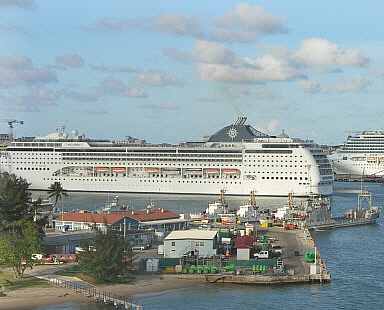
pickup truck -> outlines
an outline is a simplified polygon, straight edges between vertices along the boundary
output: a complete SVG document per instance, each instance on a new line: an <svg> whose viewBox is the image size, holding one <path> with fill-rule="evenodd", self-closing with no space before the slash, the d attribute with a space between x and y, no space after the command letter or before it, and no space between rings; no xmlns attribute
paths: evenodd
<svg viewBox="0 0 384 310"><path fill-rule="evenodd" d="M280 245L272 245L272 252L274 256L281 256L282 254L282 250Z"/></svg>
<svg viewBox="0 0 384 310"><path fill-rule="evenodd" d="M258 253L256 253L254 254L254 258L257 259L268 259L270 255L269 256L269 251L262 251Z"/></svg>

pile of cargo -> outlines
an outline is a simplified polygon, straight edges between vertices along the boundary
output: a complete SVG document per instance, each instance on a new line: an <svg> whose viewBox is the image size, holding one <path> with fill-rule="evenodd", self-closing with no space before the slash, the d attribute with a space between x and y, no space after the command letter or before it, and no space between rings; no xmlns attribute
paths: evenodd
<svg viewBox="0 0 384 310"><path fill-rule="evenodd" d="M183 267L182 272L184 274L217 274L218 272L218 268L217 266L199 265L189 265L187 264Z"/></svg>

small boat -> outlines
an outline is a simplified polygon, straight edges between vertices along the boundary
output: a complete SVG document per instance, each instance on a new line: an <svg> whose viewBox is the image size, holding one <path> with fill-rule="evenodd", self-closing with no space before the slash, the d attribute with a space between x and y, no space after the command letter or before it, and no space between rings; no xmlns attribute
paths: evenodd
<svg viewBox="0 0 384 310"><path fill-rule="evenodd" d="M109 203L108 203L103 207L97 210L96 213L103 213L101 214L110 213L121 212L132 211L132 207L127 207L129 206L119 204L119 198L118 196L114 196L116 197Z"/></svg>
<svg viewBox="0 0 384 310"><path fill-rule="evenodd" d="M228 213L224 214L219 214L219 216L221 219L221 223L224 224L234 224L237 219L237 217L235 213Z"/></svg>
<svg viewBox="0 0 384 310"><path fill-rule="evenodd" d="M200 213L190 213L189 215L191 220L199 220L203 218L203 215Z"/></svg>

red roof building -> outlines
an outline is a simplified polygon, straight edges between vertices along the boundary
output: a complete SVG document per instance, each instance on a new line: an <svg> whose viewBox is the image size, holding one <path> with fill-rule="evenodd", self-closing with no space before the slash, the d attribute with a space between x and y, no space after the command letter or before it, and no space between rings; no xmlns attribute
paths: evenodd
<svg viewBox="0 0 384 310"><path fill-rule="evenodd" d="M103 227L105 222L109 225L121 229L123 225L127 225L127 229L132 230L132 229L155 228L169 228L170 230L179 229L183 229L183 228L187 220L180 219L180 215L167 209L162 209L151 209L140 211L133 211L103 214L87 213L76 213L72 212L63 214L53 220L56 231L89 229L94 223L98 227Z"/></svg>
<svg viewBox="0 0 384 310"><path fill-rule="evenodd" d="M253 247L254 238L252 236L244 235L245 236L241 236L237 237L236 241L235 242L234 248L241 249L252 249Z"/></svg>
<svg viewBox="0 0 384 310"><path fill-rule="evenodd" d="M234 247L235 248L237 249L237 259L240 260L249 260L250 258L251 250L253 247L254 238L252 236L244 235L245 236L240 236L236 239Z"/></svg>

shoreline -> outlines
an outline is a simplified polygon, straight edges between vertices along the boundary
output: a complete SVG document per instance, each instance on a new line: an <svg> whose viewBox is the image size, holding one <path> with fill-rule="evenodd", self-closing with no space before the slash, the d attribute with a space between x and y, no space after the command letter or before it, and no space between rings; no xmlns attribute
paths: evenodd
<svg viewBox="0 0 384 310"><path fill-rule="evenodd" d="M52 285L52 287L44 288L29 288L5 292L6 296L0 298L0 309L17 309L19 310L66 303L76 303L89 304L96 301L96 300L68 289ZM157 293L161 293L165 294L169 291L173 291L192 287L199 285L198 281L186 281L183 279L178 279L157 274L151 275L139 275L129 284L122 284L100 285L96 286L101 290L121 296L128 296L134 299L140 299L145 298Z"/></svg>

